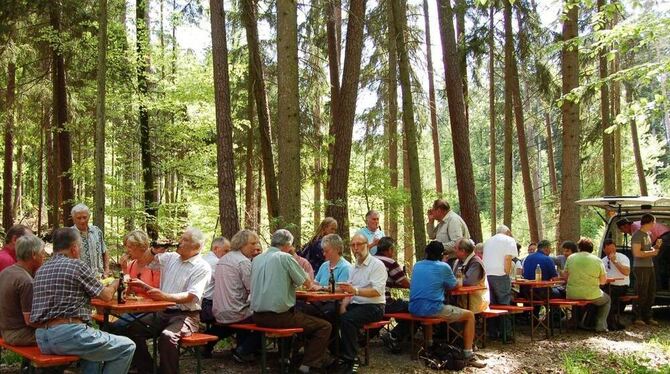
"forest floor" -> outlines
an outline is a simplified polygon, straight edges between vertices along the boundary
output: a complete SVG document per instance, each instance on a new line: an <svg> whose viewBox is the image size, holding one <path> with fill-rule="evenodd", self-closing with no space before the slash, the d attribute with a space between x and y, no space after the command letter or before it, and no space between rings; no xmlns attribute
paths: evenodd
<svg viewBox="0 0 670 374"><path fill-rule="evenodd" d="M488 343L486 348L476 351L486 365L486 369L465 368L462 373L614 373L670 373L670 307L655 308L655 317L660 323L660 327L640 326L629 326L626 330L599 334L588 331L576 330L558 333L548 340L538 340L531 342L527 326L520 326L514 344L504 344L496 341ZM386 350L380 339L371 340L370 365L359 370L360 373L383 374L402 373L406 374L433 373L419 361L411 361L408 353L393 355ZM214 359L203 359L203 374L236 374L261 372L259 363L243 364L236 363L228 350L214 352ZM184 357L181 361L182 373L195 373L196 361L191 357ZM270 353L268 358L269 372L274 373L279 371L276 354ZM18 364L0 364L0 373L19 373ZM65 373L77 373L76 369L71 369Z"/></svg>

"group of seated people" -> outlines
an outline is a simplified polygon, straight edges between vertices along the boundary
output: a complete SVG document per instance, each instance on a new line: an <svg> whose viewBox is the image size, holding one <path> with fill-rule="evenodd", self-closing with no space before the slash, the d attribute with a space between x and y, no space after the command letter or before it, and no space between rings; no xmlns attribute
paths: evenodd
<svg viewBox="0 0 670 374"><path fill-rule="evenodd" d="M258 233L242 229L229 240L222 237L213 240L210 252L201 256L205 237L200 230L191 227L183 231L176 252L156 253L146 233L137 229L126 235L123 243L127 252L121 264L123 272L129 275L129 292L145 298L175 302L175 306L153 315L133 315L114 324L108 333L90 327L92 297L110 302L119 285L118 279L104 287L99 278L109 270L106 252L95 256L100 265L96 269L83 260L82 252L95 246L85 245L80 226L58 229L53 232L53 257L45 263L44 243L24 226L17 225L8 231L5 246L0 254L0 265L8 253L15 256L15 263L0 270L0 332L4 340L13 345L38 345L43 354L80 355L82 373L126 373L132 367L140 373L151 372L154 363L146 344L152 333L141 325L153 326L161 332L158 341L160 373L178 373L178 349L179 338L199 331L203 322L207 327L206 332L225 338L234 335L237 343L231 354L239 362L251 361L260 348L260 337L257 333L229 328L232 323L251 323L274 328L303 327L304 354L298 370L304 372L327 366L346 373L357 372L358 365L359 332L365 324L382 320L385 313L408 312L420 317L439 317L448 322L462 322L464 354L472 366L481 366L472 355L476 315L492 304L511 304L511 281L517 249L509 229L503 225L484 245L481 259L470 239L456 239L453 248L447 251L441 241L432 241L425 247L425 258L414 265L411 282L396 258L393 238L379 235L379 214L372 210L366 217L368 227L352 236L349 246L353 254L352 264L343 257L345 243L336 233L337 221L327 217L299 254L293 246L294 237L288 230L280 229L272 234L269 249L262 251ZM548 241L540 242L536 253L526 258L522 268L524 278L535 279L535 268L541 267L543 279L566 278L566 298L591 300L598 308L594 330L607 331L611 299L600 287L607 277L625 277L608 288L615 292L625 292L630 270L626 256L617 253L613 242L606 242L603 260L592 254L593 244L586 238L576 243L563 243L566 258L564 270L559 274L550 256L551 246ZM349 294L336 310L334 302L296 302L297 287L314 291L330 289L332 277L337 284L337 291ZM395 352L413 332L400 320L390 333L382 336L385 344ZM450 300L445 295L458 284L455 274L462 275L462 285L483 286L482 290ZM409 288L409 300L393 298L390 288ZM327 349L340 354L331 361L326 354ZM339 318L339 332L333 327L336 313ZM213 343L207 347L205 355L212 356ZM142 323L123 323L135 319ZM497 332L506 327L504 320ZM610 319L610 327L619 322Z"/></svg>

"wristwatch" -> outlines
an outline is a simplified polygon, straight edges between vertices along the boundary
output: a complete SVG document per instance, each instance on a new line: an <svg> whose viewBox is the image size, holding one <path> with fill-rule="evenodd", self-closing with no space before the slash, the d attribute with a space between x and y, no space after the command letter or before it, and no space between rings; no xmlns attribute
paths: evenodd
<svg viewBox="0 0 670 374"><path fill-rule="evenodd" d="M359 294L359 289L355 287L354 288L354 293L357 297Z"/></svg>

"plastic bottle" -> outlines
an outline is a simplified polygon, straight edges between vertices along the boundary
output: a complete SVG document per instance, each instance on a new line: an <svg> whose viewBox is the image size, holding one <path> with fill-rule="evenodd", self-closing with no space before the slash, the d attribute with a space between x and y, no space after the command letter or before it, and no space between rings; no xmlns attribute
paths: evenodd
<svg viewBox="0 0 670 374"><path fill-rule="evenodd" d="M542 279L542 272L541 268L539 264L537 264L535 271L535 281L541 281Z"/></svg>
<svg viewBox="0 0 670 374"><path fill-rule="evenodd" d="M120 304L125 304L126 302L126 288L124 280L124 274L122 271L119 276L119 285L117 289L117 303Z"/></svg>

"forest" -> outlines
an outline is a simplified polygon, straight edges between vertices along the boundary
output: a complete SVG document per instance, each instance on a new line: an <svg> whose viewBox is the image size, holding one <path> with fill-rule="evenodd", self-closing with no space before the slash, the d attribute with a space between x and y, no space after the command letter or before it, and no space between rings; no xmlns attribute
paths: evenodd
<svg viewBox="0 0 670 374"><path fill-rule="evenodd" d="M323 217L334 217L344 238L363 225L367 210L380 210L382 229L399 242L399 256L406 265L424 257L426 211L437 197L445 198L467 224L474 240L483 241L503 222L523 246L541 239L556 241L596 236L604 224L596 214L575 204L581 198L615 195L663 195L670 187L670 6L653 0L304 0L208 0L2 0L0 7L0 125L2 129L2 227L22 222L41 235L59 226L71 225L70 208L81 201L90 206L94 224L104 230L108 247L120 249L123 235L134 228L145 228L153 238L176 239L185 226L197 226L209 235L231 236L242 227L257 230L266 241L273 229L284 227L295 233L297 244L307 242Z"/></svg>

